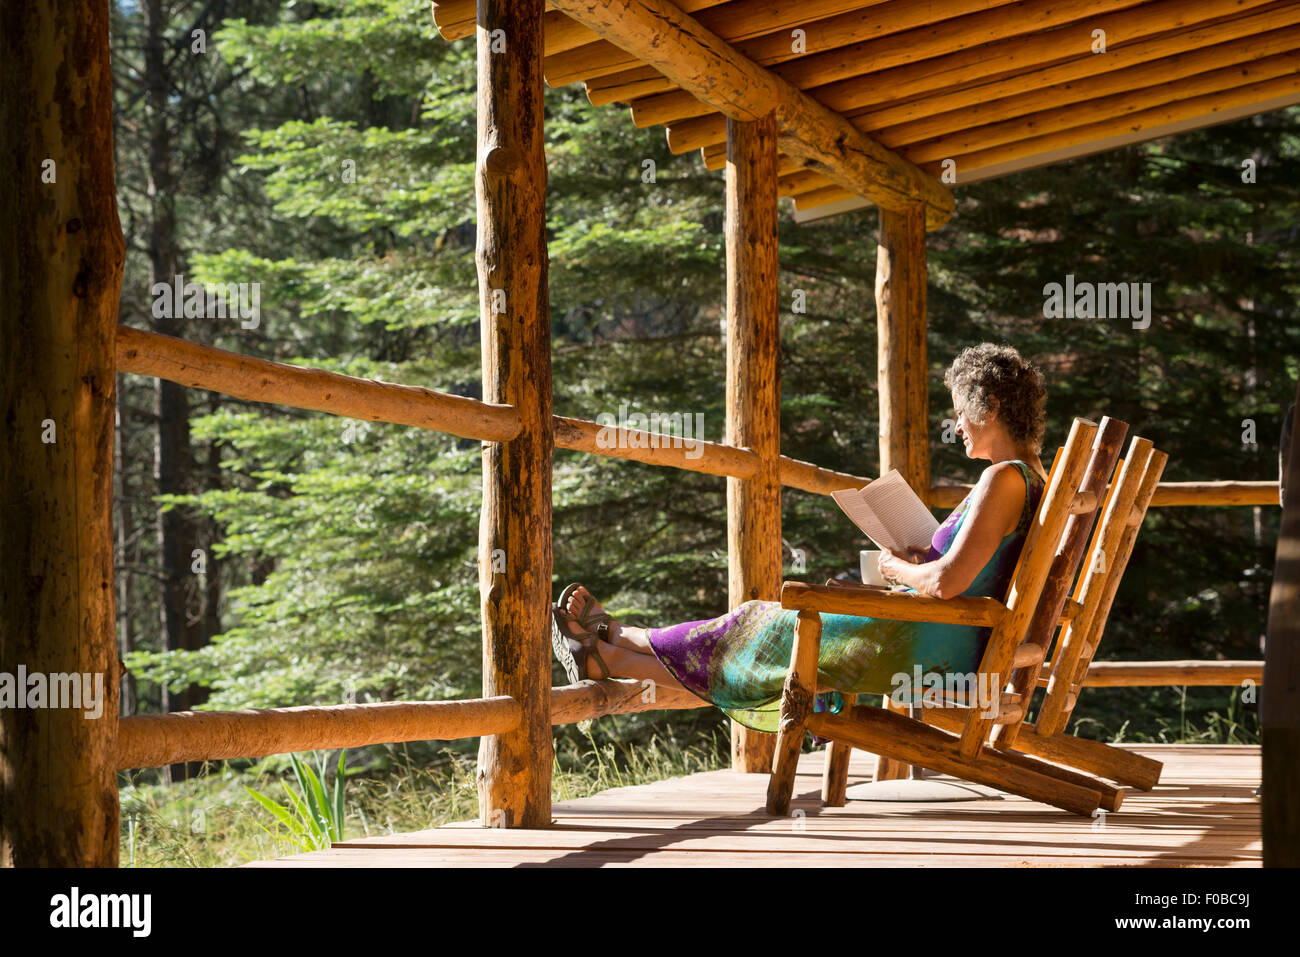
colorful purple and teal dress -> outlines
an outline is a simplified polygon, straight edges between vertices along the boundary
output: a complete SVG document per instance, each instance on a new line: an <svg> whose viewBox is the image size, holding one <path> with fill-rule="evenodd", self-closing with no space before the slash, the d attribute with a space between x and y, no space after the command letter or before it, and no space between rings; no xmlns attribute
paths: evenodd
<svg viewBox="0 0 1300 957"><path fill-rule="evenodd" d="M748 728L772 733L778 729L780 700L791 657L797 613L775 602L752 600L715 619L688 622L648 631L648 639L655 656L682 685ZM817 696L816 710L838 712L843 706L844 696L863 693L890 694L897 688L894 675L912 676L918 663L924 673L975 673L992 630L986 627L903 621L823 613L818 666L818 686L838 690ZM1044 479L1025 462L1014 460L1026 483L1027 492L1017 528L1003 539L995 553L963 595L1004 598L1044 488ZM968 514L969 494L934 533L926 561L933 561L949 550Z"/></svg>

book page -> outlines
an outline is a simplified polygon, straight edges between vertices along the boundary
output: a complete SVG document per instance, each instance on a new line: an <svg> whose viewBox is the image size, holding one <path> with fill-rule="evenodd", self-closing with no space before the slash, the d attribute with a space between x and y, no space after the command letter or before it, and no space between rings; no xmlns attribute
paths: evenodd
<svg viewBox="0 0 1300 957"><path fill-rule="evenodd" d="M860 530L864 532L878 548L889 548L899 552L902 548L897 540L877 517L874 511L863 499L861 491L856 489L835 490L830 495Z"/></svg>
<svg viewBox="0 0 1300 957"><path fill-rule="evenodd" d="M937 521L896 469L860 490L849 489L833 492L832 496L849 517L878 547L890 549L900 554L906 554L910 548L928 549L932 538L939 525Z"/></svg>
<svg viewBox="0 0 1300 957"><path fill-rule="evenodd" d="M893 539L903 548L894 550L904 552L910 548L928 549L939 523L895 468L860 491L863 501L874 513Z"/></svg>

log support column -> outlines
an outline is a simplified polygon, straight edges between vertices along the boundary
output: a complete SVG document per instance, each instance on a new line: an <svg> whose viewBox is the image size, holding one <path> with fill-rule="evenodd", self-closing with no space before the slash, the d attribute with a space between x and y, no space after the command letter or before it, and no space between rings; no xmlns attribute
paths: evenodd
<svg viewBox="0 0 1300 957"><path fill-rule="evenodd" d="M13 681L21 703L0 706L0 867L114 867L118 864L119 812L116 772L118 681L111 512L116 391L114 349L124 250L115 194L108 5L100 4L13 3L0 7L0 159L6 171L0 201L0 423L0 671Z"/></svg>
<svg viewBox="0 0 1300 957"><path fill-rule="evenodd" d="M521 704L523 719L516 731L482 737L477 761L481 825L538 829L551 825L551 776L553 753L550 718L551 482L553 443L549 305L545 232L546 169L543 142L543 96L541 26L544 0L479 0L477 10L478 67L477 254L481 312L483 399L488 402L508 404L519 410L523 430L511 441L483 443L483 494L478 555L483 639L483 696L509 695Z"/></svg>
<svg viewBox="0 0 1300 957"><path fill-rule="evenodd" d="M753 122L727 121L726 226L726 444L756 451L761 463L758 475L750 479L728 478L729 608L733 608L752 599L778 601L782 580L780 454L780 342L778 312L777 154L775 117L771 113ZM732 722L732 767L737 772L771 773L776 735L754 731Z"/></svg>
<svg viewBox="0 0 1300 957"><path fill-rule="evenodd" d="M918 205L901 214L881 208L876 280L878 338L879 452L881 476L896 468L922 500L927 502L930 484L928 402L928 368L926 344L926 249L924 209ZM909 764L882 756L877 758L876 781L908 777ZM906 712L886 697L885 706L891 710Z"/></svg>

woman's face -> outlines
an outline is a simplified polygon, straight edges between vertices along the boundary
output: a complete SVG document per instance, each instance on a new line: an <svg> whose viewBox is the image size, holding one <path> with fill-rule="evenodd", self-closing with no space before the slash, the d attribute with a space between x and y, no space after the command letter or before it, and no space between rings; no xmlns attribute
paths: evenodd
<svg viewBox="0 0 1300 957"><path fill-rule="evenodd" d="M953 405L957 421L956 433L963 442L967 456L975 459L991 458L990 439L994 433L996 412L991 411L986 415L984 423L977 423L970 418L965 398L952 393Z"/></svg>

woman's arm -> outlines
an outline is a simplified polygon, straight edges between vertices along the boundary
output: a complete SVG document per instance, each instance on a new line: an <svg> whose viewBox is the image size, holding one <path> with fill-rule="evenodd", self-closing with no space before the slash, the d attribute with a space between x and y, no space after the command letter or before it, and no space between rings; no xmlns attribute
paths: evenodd
<svg viewBox="0 0 1300 957"><path fill-rule="evenodd" d="M973 491L967 518L948 552L934 561L918 563L888 550L883 551L879 561L879 568L882 575L930 596L944 599L959 596L969 587L994 554L1005 536L1013 531L1018 523L1027 490L1019 471L1009 463L1001 463L986 470Z"/></svg>

